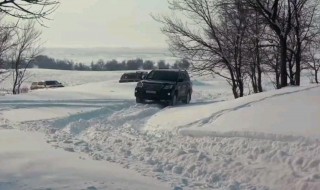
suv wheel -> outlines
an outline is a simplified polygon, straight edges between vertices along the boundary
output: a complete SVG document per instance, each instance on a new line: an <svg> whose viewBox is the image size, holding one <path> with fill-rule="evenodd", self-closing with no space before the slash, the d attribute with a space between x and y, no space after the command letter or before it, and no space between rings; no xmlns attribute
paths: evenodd
<svg viewBox="0 0 320 190"><path fill-rule="evenodd" d="M189 104L191 99L191 95L190 92L188 92L185 98L182 102L186 104Z"/></svg>
<svg viewBox="0 0 320 190"><path fill-rule="evenodd" d="M169 103L170 106L175 106L177 103L177 95L176 94L174 95L173 96Z"/></svg>
<svg viewBox="0 0 320 190"><path fill-rule="evenodd" d="M136 97L136 103L144 103L145 102L144 99Z"/></svg>

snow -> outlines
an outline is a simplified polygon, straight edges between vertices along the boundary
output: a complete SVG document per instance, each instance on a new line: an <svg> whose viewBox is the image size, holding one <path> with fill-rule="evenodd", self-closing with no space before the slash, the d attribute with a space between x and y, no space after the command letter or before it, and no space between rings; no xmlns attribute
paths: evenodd
<svg viewBox="0 0 320 190"><path fill-rule="evenodd" d="M272 90L234 100L228 85L223 78L207 76L193 76L194 93L190 104L168 107L152 104L141 105L135 103L133 92L136 83L119 84L118 80L123 72L99 72L61 71L35 69L27 71L32 75L31 81L51 79L62 81L67 87L58 89L35 90L27 94L0 96L0 105L0 189L119 189L181 189L185 190L208 189L260 189L264 190L271 189L320 189L320 131L319 127L320 101L320 86L307 84L308 78L303 78L303 87L290 87L279 90ZM271 83L265 82L265 89L271 89ZM10 81L5 81L3 85L10 87Z"/></svg>
<svg viewBox="0 0 320 190"><path fill-rule="evenodd" d="M235 100L201 104L192 104L189 106L181 106L159 112L149 119L146 125L146 130L177 130L185 135L210 136L234 136L238 135L243 136L247 136L260 138L264 135L266 137L287 136L320 137L320 130L319 126L320 120L320 96L319 98L320 91L317 85L312 87L295 87L248 96L240 99Z"/></svg>
<svg viewBox="0 0 320 190"><path fill-rule="evenodd" d="M0 130L0 163L1 167L0 178L0 190L19 190L42 189L68 189L72 190L77 189L93 190L100 189L124 189L128 190L155 189L161 190L168 189L168 185L162 183L148 177L143 177L134 172L123 168L111 163L103 162L105 163L98 162L88 159L86 155L79 154L75 154L58 149L54 149L53 147L46 143L42 134L28 132L28 133L15 130Z"/></svg>

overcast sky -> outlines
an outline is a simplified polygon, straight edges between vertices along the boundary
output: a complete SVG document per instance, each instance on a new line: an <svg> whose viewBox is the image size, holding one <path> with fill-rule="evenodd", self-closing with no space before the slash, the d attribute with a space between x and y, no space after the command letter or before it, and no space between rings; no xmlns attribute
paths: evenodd
<svg viewBox="0 0 320 190"><path fill-rule="evenodd" d="M160 25L150 17L150 13L157 14L166 13L168 5L166 0L62 0L59 8L55 13L51 15L52 21L44 21L49 28L43 28L43 38L45 42L44 46L49 47L166 47L165 37L160 31Z"/></svg>

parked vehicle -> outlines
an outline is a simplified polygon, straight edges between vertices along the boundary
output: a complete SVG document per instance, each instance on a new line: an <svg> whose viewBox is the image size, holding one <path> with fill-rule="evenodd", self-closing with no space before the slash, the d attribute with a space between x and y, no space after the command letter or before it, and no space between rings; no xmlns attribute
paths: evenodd
<svg viewBox="0 0 320 190"><path fill-rule="evenodd" d="M186 104L190 102L192 94L192 84L188 72L184 70L163 69L153 70L147 75L145 79L137 83L135 90L136 103L145 103L146 100L151 100L156 101L165 102L173 106L177 104L177 102L181 101Z"/></svg>
<svg viewBox="0 0 320 190"><path fill-rule="evenodd" d="M30 89L33 90L39 89L50 88L54 88L65 87L62 84L55 80L49 80L51 81L46 81L34 82L32 83Z"/></svg>
<svg viewBox="0 0 320 190"><path fill-rule="evenodd" d="M52 81L45 81L45 87L48 88L55 88L64 87L61 83L55 80L50 80Z"/></svg>
<svg viewBox="0 0 320 190"><path fill-rule="evenodd" d="M120 80L119 81L120 83L131 82L138 82L142 80L148 73L149 72L136 71L138 72L133 72L125 73L122 75Z"/></svg>
<svg viewBox="0 0 320 190"><path fill-rule="evenodd" d="M33 82L31 85L30 89L32 90L41 89L45 88L45 82L43 81L39 82Z"/></svg>

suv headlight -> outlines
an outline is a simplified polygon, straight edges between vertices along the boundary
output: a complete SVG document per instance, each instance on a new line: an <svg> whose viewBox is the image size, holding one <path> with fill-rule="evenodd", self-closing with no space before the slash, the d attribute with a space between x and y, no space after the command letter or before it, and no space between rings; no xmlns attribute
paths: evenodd
<svg viewBox="0 0 320 190"><path fill-rule="evenodd" d="M143 87L143 83L142 82L138 82L137 84L137 88L138 86L139 88Z"/></svg>
<svg viewBox="0 0 320 190"><path fill-rule="evenodd" d="M171 89L173 88L173 85L165 85L163 89L168 89L166 90Z"/></svg>

